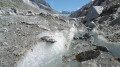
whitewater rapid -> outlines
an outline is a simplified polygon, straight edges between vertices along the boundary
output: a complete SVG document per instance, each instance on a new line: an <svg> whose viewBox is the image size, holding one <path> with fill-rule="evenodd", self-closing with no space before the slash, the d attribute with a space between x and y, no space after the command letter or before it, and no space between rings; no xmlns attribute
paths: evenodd
<svg viewBox="0 0 120 67"><path fill-rule="evenodd" d="M23 59L22 59L18 62L17 67L49 67L47 66L52 67L80 67L78 66L83 67L89 67L89 66L93 67L97 67L97 63L95 61L93 62L86 63L88 62L81 63L73 61L69 63L63 63L62 58L62 57L66 51L70 51L69 48L72 45L70 45L72 40L75 35L76 34L80 36L82 36L78 34L84 34L88 32L89 31L87 31L83 29L84 30L79 30L79 33L77 33L75 28L72 28L68 31L65 30L60 32L59 31L55 32L47 32L39 33L41 34L37 35L37 38L40 38L44 36L49 36L54 39L56 40L56 42L52 44L53 43L48 43L43 41L39 41L36 46L33 47L33 51L28 51L26 55L25 55ZM96 44L101 46L105 46L109 49L110 53L114 56L120 57L119 50L120 52L120 45L116 44L117 45L114 45L108 42L107 41L103 36L99 35L98 36L98 32L95 28L93 31L89 32L89 33L93 35L94 39L94 43L96 43Z"/></svg>
<svg viewBox="0 0 120 67"><path fill-rule="evenodd" d="M42 41L39 41L35 47L33 47L33 51L28 51L26 55L23 59L18 62L17 66L20 67L49 67L47 66L52 67L62 67L63 63L62 62L62 55L66 52L69 47L69 45L74 36L75 29L73 28L71 28L70 31L66 31L66 30L59 32L60 31L56 32L45 32L41 33L36 37L39 38L39 39L44 36L48 36L54 39L55 40L57 41L55 43L51 43Z"/></svg>

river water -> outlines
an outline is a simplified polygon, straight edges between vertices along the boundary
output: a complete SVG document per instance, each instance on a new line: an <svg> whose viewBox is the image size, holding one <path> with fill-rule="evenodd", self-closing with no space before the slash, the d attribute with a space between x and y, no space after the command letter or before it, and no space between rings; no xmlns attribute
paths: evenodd
<svg viewBox="0 0 120 67"><path fill-rule="evenodd" d="M73 29L72 28L70 32L66 31L51 33L48 32L44 32L38 35L37 37L40 38L43 36L49 36L53 37L53 40L54 38L57 42L53 44L45 42L38 42L36 46L34 47L32 52L30 51L28 51L27 55L23 58L25 59L20 60L18 63L18 67L97 67L97 65L95 61L87 63L80 63L76 61L68 62L64 62L62 61L62 57L64 54L65 53L70 51L71 50L73 49L67 49L72 45L70 45L75 33L75 30ZM114 44L107 42L107 40L103 37L99 35L98 36L98 32L95 28L92 32L89 33L93 34L94 41L93 42L98 44L96 45L105 46L109 49L110 53L114 56L120 57L120 52L119 54L120 48L119 50L120 46L119 44ZM81 30L80 32L79 30L79 34L83 34L87 32L85 30ZM67 47L66 45L67 43Z"/></svg>

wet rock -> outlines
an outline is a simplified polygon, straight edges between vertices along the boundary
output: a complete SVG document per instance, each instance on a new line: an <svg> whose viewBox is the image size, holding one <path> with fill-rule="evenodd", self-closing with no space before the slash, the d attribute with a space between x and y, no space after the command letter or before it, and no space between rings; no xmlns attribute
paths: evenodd
<svg viewBox="0 0 120 67"><path fill-rule="evenodd" d="M80 62L89 60L97 58L100 54L100 51L90 50L88 51L82 52L77 55L76 56L76 60Z"/></svg>
<svg viewBox="0 0 120 67"><path fill-rule="evenodd" d="M73 55L67 55L69 56L64 56L62 57L62 61L67 62L71 62L69 61L75 60L75 56Z"/></svg>
<svg viewBox="0 0 120 67"><path fill-rule="evenodd" d="M109 49L107 47L103 46L95 46L97 47L93 50L99 50L105 52L109 52Z"/></svg>
<svg viewBox="0 0 120 67"><path fill-rule="evenodd" d="M79 37L80 41L81 40L85 39L83 37Z"/></svg>
<svg viewBox="0 0 120 67"><path fill-rule="evenodd" d="M55 40L48 36L43 36L45 37L41 37L41 39L47 42L53 43L57 42Z"/></svg>
<svg viewBox="0 0 120 67"><path fill-rule="evenodd" d="M102 13L104 8L101 6L94 6L92 7L88 10L88 11L85 21L89 21L97 17Z"/></svg>
<svg viewBox="0 0 120 67"><path fill-rule="evenodd" d="M72 39L77 40L80 38L78 36L73 36L75 37Z"/></svg>
<svg viewBox="0 0 120 67"><path fill-rule="evenodd" d="M90 38L91 38L92 35L88 33L85 33L83 36L83 37L86 41Z"/></svg>

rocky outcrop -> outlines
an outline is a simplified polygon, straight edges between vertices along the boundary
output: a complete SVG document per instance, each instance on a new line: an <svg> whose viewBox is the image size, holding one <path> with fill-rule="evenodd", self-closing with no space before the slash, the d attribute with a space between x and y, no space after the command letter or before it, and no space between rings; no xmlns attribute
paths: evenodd
<svg viewBox="0 0 120 67"><path fill-rule="evenodd" d="M48 3L47 3L43 0L30 0L33 4L38 6L38 7L46 10L52 13L57 13L57 11L53 10Z"/></svg>
<svg viewBox="0 0 120 67"><path fill-rule="evenodd" d="M16 9L16 10L28 10L28 11L30 10L35 12L46 12L47 13L48 12L48 13L57 13L58 12L52 9L48 3L46 3L44 0L2 0L0 1L0 5L2 7L12 8L11 10L15 11L16 14L16 11L14 9ZM15 8L13 9L13 8Z"/></svg>
<svg viewBox="0 0 120 67"><path fill-rule="evenodd" d="M69 16L71 17L75 17L76 18L86 16L87 13L89 8L90 8L93 3L94 2L92 2L88 3L88 4L84 6L80 9L74 12Z"/></svg>
<svg viewBox="0 0 120 67"><path fill-rule="evenodd" d="M88 9L89 9L93 6L100 6L104 7L104 9L105 11L110 8L110 10L109 9L107 13L106 11L107 14L111 9L112 10L113 9L109 7L113 7L113 5L117 5L115 7L119 4L119 0L113 1L115 0L95 0L91 2L81 8L70 15L70 17L77 17L75 18L86 16L87 12L88 14Z"/></svg>

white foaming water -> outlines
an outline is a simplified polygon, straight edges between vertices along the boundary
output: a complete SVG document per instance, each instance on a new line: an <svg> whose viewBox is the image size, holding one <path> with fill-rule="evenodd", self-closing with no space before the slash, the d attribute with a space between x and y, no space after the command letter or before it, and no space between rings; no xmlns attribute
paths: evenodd
<svg viewBox="0 0 120 67"><path fill-rule="evenodd" d="M28 51L28 52L24 58L18 62L17 66L20 67L62 67L62 56L64 52L65 52L67 48L65 47L66 43L68 47L68 45L72 39L74 35L75 29L71 28L70 32L66 31L52 33L48 32L44 32L38 35L37 37L40 38L44 36L49 36L54 39L56 40L56 42L52 44L53 43L43 42L38 42L37 44L33 49L33 51ZM66 38L67 37L69 38Z"/></svg>

